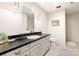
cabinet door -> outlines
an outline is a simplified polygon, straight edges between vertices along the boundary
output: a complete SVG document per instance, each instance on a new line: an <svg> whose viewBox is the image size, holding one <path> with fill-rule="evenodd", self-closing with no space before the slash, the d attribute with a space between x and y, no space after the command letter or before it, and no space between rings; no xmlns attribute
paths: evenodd
<svg viewBox="0 0 79 59"><path fill-rule="evenodd" d="M41 55L44 55L46 52L50 47L50 39L49 41L48 37L45 38L46 40L40 43L41 47Z"/></svg>
<svg viewBox="0 0 79 59"><path fill-rule="evenodd" d="M49 48L48 47L48 43L49 42L45 41L41 43L41 55L44 55Z"/></svg>
<svg viewBox="0 0 79 59"><path fill-rule="evenodd" d="M50 40L48 35L46 38L46 39L48 47L49 49L50 47Z"/></svg>
<svg viewBox="0 0 79 59"><path fill-rule="evenodd" d="M35 46L30 49L30 56L40 56L41 55L40 52L40 44L39 44Z"/></svg>
<svg viewBox="0 0 79 59"><path fill-rule="evenodd" d="M25 51L22 55L21 53L21 56L29 56L29 50Z"/></svg>

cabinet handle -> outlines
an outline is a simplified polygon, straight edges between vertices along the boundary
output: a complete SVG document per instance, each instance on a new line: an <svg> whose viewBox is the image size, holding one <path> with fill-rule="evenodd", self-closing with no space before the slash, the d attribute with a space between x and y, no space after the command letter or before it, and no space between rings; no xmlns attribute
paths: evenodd
<svg viewBox="0 0 79 59"><path fill-rule="evenodd" d="M17 51L19 52L15 52L16 55L20 54L21 50Z"/></svg>

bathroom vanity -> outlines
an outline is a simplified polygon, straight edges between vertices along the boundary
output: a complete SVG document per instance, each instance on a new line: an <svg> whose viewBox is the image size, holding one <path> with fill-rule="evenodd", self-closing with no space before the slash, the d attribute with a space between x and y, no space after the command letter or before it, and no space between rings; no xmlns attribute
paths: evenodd
<svg viewBox="0 0 79 59"><path fill-rule="evenodd" d="M2 45L0 45L0 55L3 56L44 56L50 48L50 42L49 38L50 34L41 34L39 38L35 39L21 38L18 39L12 42L7 43Z"/></svg>
<svg viewBox="0 0 79 59"><path fill-rule="evenodd" d="M34 27L35 22L34 24L35 20L34 22L35 18L35 13L28 7L26 7L23 3L22 8L22 22L23 30L24 34L14 35L12 36L8 36L9 40L10 38L12 42L10 42L0 45L0 55L3 56L40 56L45 55L48 50L49 50L50 46L50 42L49 38L50 34L42 34L39 32L34 32L35 26ZM37 38L33 37L32 35L38 35L41 37ZM17 31L12 29L13 30L9 30L12 32L13 35L13 32L16 34ZM20 29L18 28L19 26L17 28L15 24L15 26L13 25L14 28L18 30ZM26 37L28 36L32 36L31 39ZM20 33L19 30L18 33ZM33 33L29 33L31 32L33 32ZM14 16L13 14L12 16ZM40 31L39 29L38 31ZM17 25L17 22L16 23ZM3 24L4 26L4 23ZM30 32L29 31L30 29Z"/></svg>

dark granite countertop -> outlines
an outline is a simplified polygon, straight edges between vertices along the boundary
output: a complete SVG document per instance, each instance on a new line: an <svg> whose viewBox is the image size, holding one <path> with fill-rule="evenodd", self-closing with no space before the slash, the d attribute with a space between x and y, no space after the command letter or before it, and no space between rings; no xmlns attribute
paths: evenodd
<svg viewBox="0 0 79 59"><path fill-rule="evenodd" d="M33 42L45 37L51 35L49 34L43 34L39 36L42 36L38 39L33 39L33 40L25 38L18 39L12 42L3 44L4 45L0 45L0 55L4 54L18 48L23 46L26 45L27 45Z"/></svg>

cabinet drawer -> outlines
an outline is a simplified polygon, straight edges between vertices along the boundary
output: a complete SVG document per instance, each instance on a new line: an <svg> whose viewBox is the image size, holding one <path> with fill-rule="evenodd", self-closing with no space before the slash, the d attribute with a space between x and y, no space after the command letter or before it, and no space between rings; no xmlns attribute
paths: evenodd
<svg viewBox="0 0 79 59"><path fill-rule="evenodd" d="M43 38L41 39L36 41L30 44L30 48L35 46L39 44L45 40L47 39Z"/></svg>

